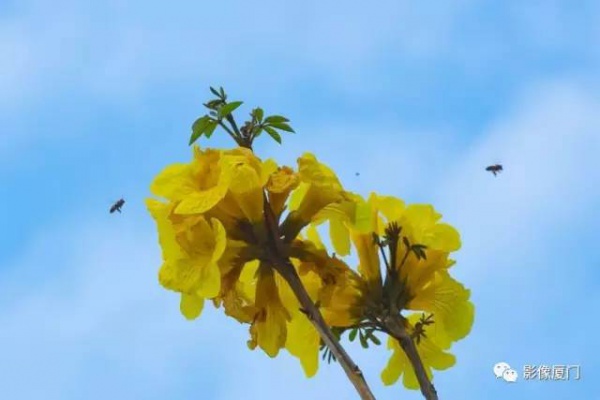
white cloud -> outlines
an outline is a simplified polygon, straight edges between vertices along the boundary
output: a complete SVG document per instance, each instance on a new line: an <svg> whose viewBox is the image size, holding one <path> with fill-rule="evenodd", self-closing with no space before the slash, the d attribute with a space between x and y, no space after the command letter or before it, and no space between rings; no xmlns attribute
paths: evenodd
<svg viewBox="0 0 600 400"><path fill-rule="evenodd" d="M247 81L248 72L259 77L262 83L276 82L280 85L300 77L321 78L341 85L337 87L366 86L364 72L392 49L406 57L426 55L430 58L446 47L456 17L467 2L449 2L434 8L403 2L387 1L377 7L367 7L361 2L350 2L341 7L335 2L314 2L282 5L273 1L249 3L231 1L218 6L189 3L171 9L144 3L131 3L125 6L117 2L86 4L63 0L50 6L42 1L30 0L19 4L18 11L6 18L11 29L0 31L0 45L16 57L6 59L4 67L19 79L3 79L2 83L13 90L3 93L5 102L16 94L39 93L38 83L56 90L56 83L90 89L97 93L128 95L136 93L150 83L181 81L192 78L202 82L227 77L227 81L235 84ZM251 20L259 14L259 21Z"/></svg>

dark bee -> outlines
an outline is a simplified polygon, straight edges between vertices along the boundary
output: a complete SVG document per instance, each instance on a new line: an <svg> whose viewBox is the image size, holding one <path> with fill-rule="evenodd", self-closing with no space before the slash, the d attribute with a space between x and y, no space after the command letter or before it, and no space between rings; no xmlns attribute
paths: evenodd
<svg viewBox="0 0 600 400"><path fill-rule="evenodd" d="M494 165L487 166L485 170L491 172L495 175L496 177L499 172L503 171L503 166L500 164L494 164Z"/></svg>
<svg viewBox="0 0 600 400"><path fill-rule="evenodd" d="M117 201L111 206L110 211L111 214L115 212L116 211L120 213L121 213L121 209L123 206L125 202L125 200L121 198Z"/></svg>

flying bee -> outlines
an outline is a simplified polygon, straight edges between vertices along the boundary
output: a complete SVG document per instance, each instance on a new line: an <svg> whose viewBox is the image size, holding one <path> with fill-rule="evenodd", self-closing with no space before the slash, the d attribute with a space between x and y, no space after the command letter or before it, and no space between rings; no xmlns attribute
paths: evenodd
<svg viewBox="0 0 600 400"><path fill-rule="evenodd" d="M503 171L503 166L500 164L494 164L494 165L487 166L485 170L491 172L495 175L496 177L499 172Z"/></svg>
<svg viewBox="0 0 600 400"><path fill-rule="evenodd" d="M120 213L121 213L121 209L123 206L125 202L125 200L121 198L113 204L110 208L110 212L111 214L115 212L116 211Z"/></svg>

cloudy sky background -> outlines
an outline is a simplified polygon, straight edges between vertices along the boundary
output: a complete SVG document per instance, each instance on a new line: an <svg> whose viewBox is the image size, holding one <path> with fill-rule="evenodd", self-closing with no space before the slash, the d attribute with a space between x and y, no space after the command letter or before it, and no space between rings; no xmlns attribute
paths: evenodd
<svg viewBox="0 0 600 400"><path fill-rule="evenodd" d="M0 397L14 399L352 399L356 397L338 365L324 365L316 378L305 380L298 362L284 354L276 359L246 349L247 329L209 308L197 322L186 322L179 314L177 296L161 289L155 280L160 258L154 226L142 205L152 178L165 164L189 159L189 126L201 112L209 85L224 85L232 97L290 117L298 135L285 137L284 147L262 141L257 150L262 155L290 163L308 149L335 168L348 188L364 193L375 190L414 202L431 202L464 237L455 273L472 291L477 313L473 334L455 346L458 366L435 376L441 399L553 399L592 398L600 364L597 311L600 306L597 226L600 220L600 3L581 0L575 8L570 1L520 2L444 1L431 5L407 1L381 1L376 8L361 1L329 2L224 1L212 4L184 1L167 8L155 2L6 0L0 3L0 334ZM511 385L495 380L490 368L503 360L521 372L524 364L581 364L582 378L579 382L523 382ZM379 399L417 399L421 396L397 386L383 387L378 376L388 357L386 350L364 352L350 346ZM127 201L122 215L109 215L106 208L122 195ZM482 170L487 164L501 162L507 169L497 179ZM224 138L210 142L214 146L229 144Z"/></svg>

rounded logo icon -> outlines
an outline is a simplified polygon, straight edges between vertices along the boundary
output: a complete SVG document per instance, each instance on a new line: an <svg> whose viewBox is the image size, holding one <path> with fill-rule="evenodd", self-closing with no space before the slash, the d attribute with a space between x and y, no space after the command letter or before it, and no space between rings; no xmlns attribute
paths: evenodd
<svg viewBox="0 0 600 400"><path fill-rule="evenodd" d="M495 375L497 379L499 378L503 378L503 375L506 370L510 370L511 368L508 363L504 362L500 362L496 364L495 364L493 368L494 375Z"/></svg>
<svg viewBox="0 0 600 400"><path fill-rule="evenodd" d="M518 376L517 372L513 369L512 369L508 368L510 369L505 370L502 377L506 382L513 383L517 381Z"/></svg>

